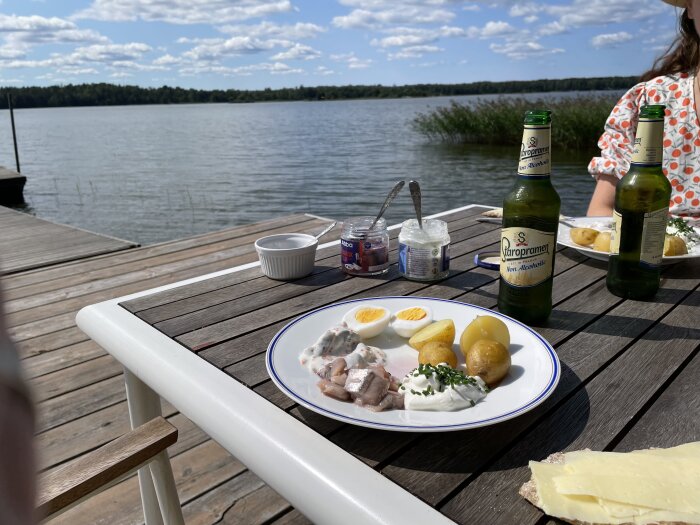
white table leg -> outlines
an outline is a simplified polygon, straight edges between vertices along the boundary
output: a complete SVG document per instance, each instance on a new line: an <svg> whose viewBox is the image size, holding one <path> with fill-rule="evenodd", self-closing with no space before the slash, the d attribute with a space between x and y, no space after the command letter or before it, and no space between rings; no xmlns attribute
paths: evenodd
<svg viewBox="0 0 700 525"><path fill-rule="evenodd" d="M172 470L167 451L163 451L155 457L151 463L138 471L141 495L145 520L146 525L184 525L184 520L181 509ZM125 368L124 372L126 391L132 429L162 415L161 409L160 398L155 392L133 374Z"/></svg>

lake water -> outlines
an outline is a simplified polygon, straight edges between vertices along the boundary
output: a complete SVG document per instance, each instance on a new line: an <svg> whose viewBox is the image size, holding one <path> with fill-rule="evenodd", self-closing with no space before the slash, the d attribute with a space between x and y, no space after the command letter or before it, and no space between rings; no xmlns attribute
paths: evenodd
<svg viewBox="0 0 700 525"><path fill-rule="evenodd" d="M149 244L298 212L341 219L348 216L376 214L388 190L399 180L419 179L423 190L425 215L473 203L499 205L512 182L517 164L517 148L458 146L432 143L410 128L416 114L469 97L444 98L274 103L24 109L15 111L21 167L28 180L25 190L26 209L40 217L145 244ZM594 184L586 169L591 153L562 157L555 151L553 181L562 198L562 214L584 214ZM15 168L8 111L0 116L0 165ZM414 211L406 188L386 213L390 224L411 217Z"/></svg>

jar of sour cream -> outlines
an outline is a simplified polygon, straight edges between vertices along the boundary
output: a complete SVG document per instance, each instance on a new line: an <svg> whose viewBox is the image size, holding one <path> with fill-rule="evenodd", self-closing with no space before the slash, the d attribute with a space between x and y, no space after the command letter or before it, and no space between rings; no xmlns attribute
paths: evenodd
<svg viewBox="0 0 700 525"><path fill-rule="evenodd" d="M399 271L405 278L420 281L430 281L445 278L449 272L449 250L450 238L447 225L444 221L433 219L423 220L421 229L416 219L411 219L403 222L399 238Z"/></svg>
<svg viewBox="0 0 700 525"><path fill-rule="evenodd" d="M348 219L343 222L341 234L341 266L343 271L349 274L362 276L377 275L387 272L389 268L389 236L385 219L379 219L374 227L370 230L374 217L366 216Z"/></svg>

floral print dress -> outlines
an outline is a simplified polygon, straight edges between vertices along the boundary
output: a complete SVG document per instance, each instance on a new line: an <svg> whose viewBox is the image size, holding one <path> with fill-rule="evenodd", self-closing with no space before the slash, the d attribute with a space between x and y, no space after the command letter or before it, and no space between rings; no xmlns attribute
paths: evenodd
<svg viewBox="0 0 700 525"><path fill-rule="evenodd" d="M641 106L647 104L666 104L666 116L664 127L663 171L673 186L669 205L670 213L678 216L700 218L700 122L697 115L693 88L696 76L683 73L662 76L635 85L617 103L606 122L604 132L597 143L601 150L601 156L592 158L588 167L590 174L596 178L601 174L613 175L619 179L624 176L629 168L634 138Z"/></svg>

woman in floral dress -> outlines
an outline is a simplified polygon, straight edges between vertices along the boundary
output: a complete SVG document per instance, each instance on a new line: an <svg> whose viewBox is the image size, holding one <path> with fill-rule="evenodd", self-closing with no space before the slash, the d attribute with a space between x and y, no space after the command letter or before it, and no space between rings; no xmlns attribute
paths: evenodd
<svg viewBox="0 0 700 525"><path fill-rule="evenodd" d="M669 209L670 213L677 216L700 219L700 123L695 102L700 96L700 81L698 74L700 61L700 0L664 0L665 2L684 9L681 16L679 34L668 52L657 60L651 70L642 75L641 80L622 97L612 111L605 125L605 130L598 143L602 155L593 158L587 168L597 182L588 210L588 216L610 216L612 212L617 181L624 176L629 168L633 142L641 106L647 104L663 104L667 107L664 129L663 171L673 186Z"/></svg>

